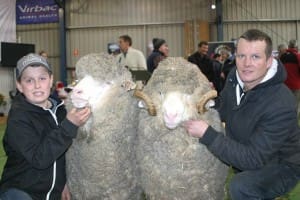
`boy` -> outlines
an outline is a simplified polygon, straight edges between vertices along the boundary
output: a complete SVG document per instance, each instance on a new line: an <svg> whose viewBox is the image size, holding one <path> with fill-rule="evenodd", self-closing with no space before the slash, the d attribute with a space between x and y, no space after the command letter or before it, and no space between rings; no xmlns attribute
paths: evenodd
<svg viewBox="0 0 300 200"><path fill-rule="evenodd" d="M0 183L0 199L34 199L38 200L45 199L70 199L70 194L66 185L65 162L65 153L76 136L78 127L84 124L87 120L90 114L90 108L86 107L78 112L75 108L67 113L62 101L49 96L53 81L52 68L42 56L35 54L29 54L19 60L17 64L16 75L16 85L19 93L13 100L8 116L6 131L3 139L3 143L7 158Z"/></svg>

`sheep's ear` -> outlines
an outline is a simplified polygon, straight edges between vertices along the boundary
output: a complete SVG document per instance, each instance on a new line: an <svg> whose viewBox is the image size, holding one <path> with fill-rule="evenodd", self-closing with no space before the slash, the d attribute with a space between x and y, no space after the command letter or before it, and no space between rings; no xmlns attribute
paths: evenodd
<svg viewBox="0 0 300 200"><path fill-rule="evenodd" d="M139 100L141 101L138 101L138 108L147 109L147 107L144 101L143 100Z"/></svg>
<svg viewBox="0 0 300 200"><path fill-rule="evenodd" d="M206 110L207 109L211 108L215 106L215 101L211 99L212 100L209 100L205 105Z"/></svg>
<svg viewBox="0 0 300 200"><path fill-rule="evenodd" d="M164 95L161 91L159 91L159 95L162 102L163 101L165 97L165 93Z"/></svg>

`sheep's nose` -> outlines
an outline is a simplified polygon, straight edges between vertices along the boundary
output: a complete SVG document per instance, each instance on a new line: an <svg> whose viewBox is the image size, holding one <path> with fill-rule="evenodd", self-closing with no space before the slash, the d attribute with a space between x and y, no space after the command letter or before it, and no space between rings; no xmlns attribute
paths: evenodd
<svg viewBox="0 0 300 200"><path fill-rule="evenodd" d="M174 112L167 112L165 115L165 117L171 121L174 121L178 115L178 113Z"/></svg>
<svg viewBox="0 0 300 200"><path fill-rule="evenodd" d="M68 87L64 87L64 91L68 93L69 93L74 89L72 88Z"/></svg>

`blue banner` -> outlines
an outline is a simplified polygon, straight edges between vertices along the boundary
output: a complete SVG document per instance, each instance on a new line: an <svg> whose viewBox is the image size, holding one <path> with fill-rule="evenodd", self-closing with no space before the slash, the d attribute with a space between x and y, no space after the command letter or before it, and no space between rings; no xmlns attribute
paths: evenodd
<svg viewBox="0 0 300 200"><path fill-rule="evenodd" d="M19 24L26 24L47 23L51 23L58 22L59 18L58 13L59 8L57 4L56 4L54 0L17 0L16 3L16 23Z"/></svg>

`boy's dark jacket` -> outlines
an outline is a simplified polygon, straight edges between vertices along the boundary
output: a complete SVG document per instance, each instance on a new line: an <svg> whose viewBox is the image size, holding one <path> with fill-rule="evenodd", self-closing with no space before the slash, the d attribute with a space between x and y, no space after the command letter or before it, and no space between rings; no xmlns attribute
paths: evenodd
<svg viewBox="0 0 300 200"><path fill-rule="evenodd" d="M277 70L274 76L265 82L261 83L246 93L239 105L237 105L236 96L236 84L238 84L235 72L236 68L230 71L225 87L221 93L218 103L218 109L222 120L226 125L226 136L217 132L210 126L200 141L207 146L211 152L228 164L242 171L247 170L255 170L269 164L276 164L280 163L285 164L295 169L300 176L300 133L298 125L296 103L293 95L284 83L286 77L286 73L282 64L278 61Z"/></svg>
<svg viewBox="0 0 300 200"><path fill-rule="evenodd" d="M22 94L18 94L14 99L8 117L7 126L3 140L4 147L7 157L7 161L5 165L0 184L1 193L8 188L14 187L25 191L34 199L39 200L46 199L46 195L52 186L53 178L55 178L55 184L49 199L61 199L61 193L66 182L65 165L65 153L72 142L72 138L76 137L78 127L73 124L65 118L66 114L66 110L62 102L58 100L51 99L53 103L57 105L52 108L47 110L27 102ZM54 162L57 164L54 171Z"/></svg>

